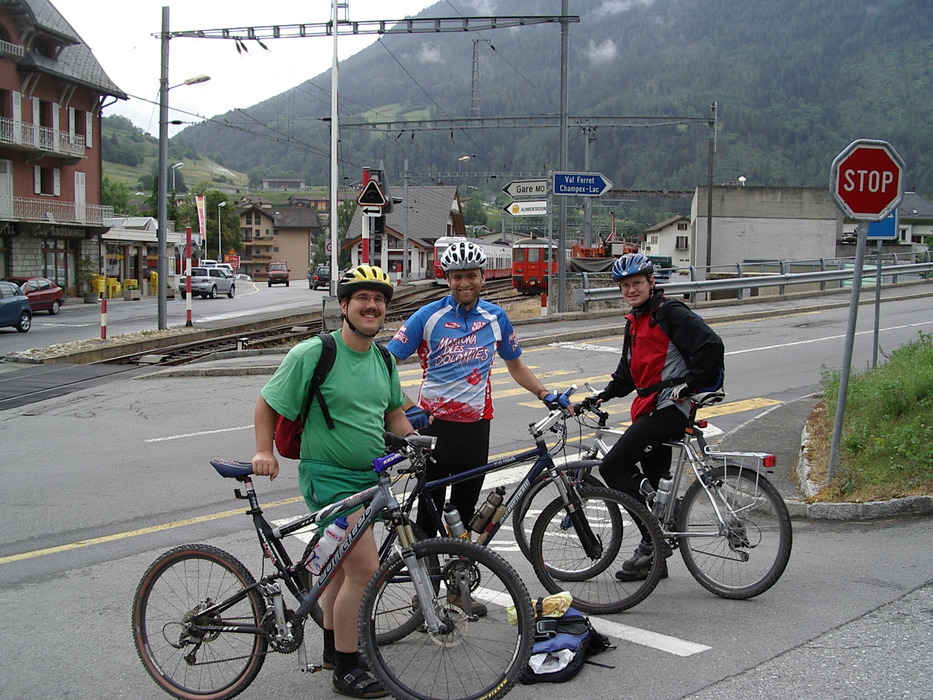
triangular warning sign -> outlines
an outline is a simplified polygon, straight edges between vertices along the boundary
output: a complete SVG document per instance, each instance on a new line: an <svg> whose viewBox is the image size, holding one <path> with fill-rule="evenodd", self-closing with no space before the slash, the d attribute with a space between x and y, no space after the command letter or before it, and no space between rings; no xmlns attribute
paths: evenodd
<svg viewBox="0 0 933 700"><path fill-rule="evenodd" d="M386 205L387 201L381 189L375 180L370 180L358 197L357 201L359 205L383 207Z"/></svg>

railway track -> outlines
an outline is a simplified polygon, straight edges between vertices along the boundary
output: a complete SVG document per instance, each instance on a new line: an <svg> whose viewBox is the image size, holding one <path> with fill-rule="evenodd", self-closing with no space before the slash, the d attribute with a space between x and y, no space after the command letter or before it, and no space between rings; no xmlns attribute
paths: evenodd
<svg viewBox="0 0 933 700"><path fill-rule="evenodd" d="M320 312L309 315L307 322L270 327L260 330L218 335L207 339L185 342L152 350L138 351L100 361L95 364L176 366L220 353L248 349L286 348L319 333L324 329ZM444 296L448 293L448 289L440 285L401 288L395 297L385 322L390 325L399 323L424 304ZM521 296L511 288L510 279L488 281L485 285L483 298L496 303L517 299Z"/></svg>

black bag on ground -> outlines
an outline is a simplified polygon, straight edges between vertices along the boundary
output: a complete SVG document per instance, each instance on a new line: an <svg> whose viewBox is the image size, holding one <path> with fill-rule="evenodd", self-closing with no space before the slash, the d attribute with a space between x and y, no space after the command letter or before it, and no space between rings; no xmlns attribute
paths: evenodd
<svg viewBox="0 0 933 700"><path fill-rule="evenodd" d="M571 606L561 618L536 618L535 640L528 666L519 678L522 683L529 684L544 682L557 683L569 680L577 675L585 663L603 666L587 660L591 656L600 653L611 647L609 638L596 630L587 618Z"/></svg>

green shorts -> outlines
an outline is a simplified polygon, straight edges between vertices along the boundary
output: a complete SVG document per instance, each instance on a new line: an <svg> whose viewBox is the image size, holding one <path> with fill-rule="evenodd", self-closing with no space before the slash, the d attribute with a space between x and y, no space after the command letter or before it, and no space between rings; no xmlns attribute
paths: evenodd
<svg viewBox="0 0 933 700"><path fill-rule="evenodd" d="M299 487L310 511L315 511L376 485L378 481L378 475L371 469L363 470L348 469L326 463L303 461L299 465ZM326 527L334 518L321 522L321 527Z"/></svg>

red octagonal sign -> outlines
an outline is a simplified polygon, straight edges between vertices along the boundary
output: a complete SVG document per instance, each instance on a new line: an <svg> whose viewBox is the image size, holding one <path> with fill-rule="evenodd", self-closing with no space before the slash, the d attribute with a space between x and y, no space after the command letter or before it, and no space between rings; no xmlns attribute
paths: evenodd
<svg viewBox="0 0 933 700"><path fill-rule="evenodd" d="M831 192L837 204L850 218L858 220L880 221L886 218L902 200L904 163L891 146L883 141L862 139L852 143L837 156L833 162L831 180Z"/></svg>

